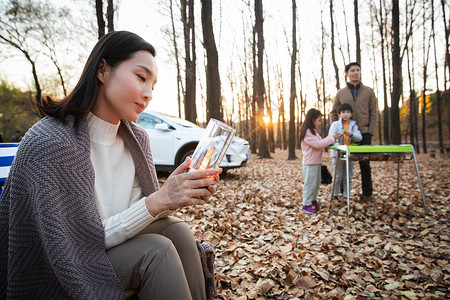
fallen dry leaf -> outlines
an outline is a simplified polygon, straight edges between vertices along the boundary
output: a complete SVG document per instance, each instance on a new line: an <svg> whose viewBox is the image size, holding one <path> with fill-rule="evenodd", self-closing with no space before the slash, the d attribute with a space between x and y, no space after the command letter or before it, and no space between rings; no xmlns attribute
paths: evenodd
<svg viewBox="0 0 450 300"><path fill-rule="evenodd" d="M448 224L450 217L450 159L431 158L424 154L417 154L419 168L429 212L425 215L413 161L404 161L400 166L400 183L399 200L396 199L397 175L397 164L393 162L371 162L375 198L370 202L363 202L359 196L361 189L359 165L354 163L353 195L350 201L350 216L344 200L330 201L331 185L321 185L318 197L321 207L319 213L311 215L302 213L301 208L303 177L301 163L301 151L296 150L297 160L287 160L288 153L277 149L272 159L258 159L254 154L246 167L230 170L226 176L221 176L216 192L205 205L185 208L174 214L187 222L198 239L210 243L215 251L215 276L220 299L377 299L444 299L449 295L450 277L450 228ZM323 161L332 170L329 154L323 153ZM164 182L166 177L160 175L160 183Z"/></svg>

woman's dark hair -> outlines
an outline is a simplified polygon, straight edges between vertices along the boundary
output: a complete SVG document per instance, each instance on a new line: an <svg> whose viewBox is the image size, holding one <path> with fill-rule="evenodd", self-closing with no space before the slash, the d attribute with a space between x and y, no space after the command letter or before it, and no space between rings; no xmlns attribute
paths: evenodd
<svg viewBox="0 0 450 300"><path fill-rule="evenodd" d="M317 118L322 116L322 114L319 110L312 108L307 113L305 119L300 129L300 142L302 142L305 137L308 128L314 134L315 130L314 122Z"/></svg>
<svg viewBox="0 0 450 300"><path fill-rule="evenodd" d="M137 52L143 50L150 52L154 56L156 55L154 47L139 36L131 32L125 31L110 32L101 38L94 47L86 63L83 71L78 82L73 90L70 94L60 101L56 101L48 96L42 99L39 108L43 114L58 118L62 120L69 115L73 115L77 116L85 114L94 106L100 86L98 75L99 69L103 59L104 59L110 68L114 69L122 62L131 58Z"/></svg>

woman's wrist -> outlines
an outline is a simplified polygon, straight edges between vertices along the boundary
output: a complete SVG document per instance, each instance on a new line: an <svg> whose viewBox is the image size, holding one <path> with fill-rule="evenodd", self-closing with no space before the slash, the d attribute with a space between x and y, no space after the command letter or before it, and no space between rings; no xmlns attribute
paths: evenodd
<svg viewBox="0 0 450 300"><path fill-rule="evenodd" d="M159 196L157 195L159 191L153 193L152 194L145 198L145 204L148 211L153 217L155 217L159 214L165 210L166 210L160 202L161 201L159 201L161 197L157 197Z"/></svg>

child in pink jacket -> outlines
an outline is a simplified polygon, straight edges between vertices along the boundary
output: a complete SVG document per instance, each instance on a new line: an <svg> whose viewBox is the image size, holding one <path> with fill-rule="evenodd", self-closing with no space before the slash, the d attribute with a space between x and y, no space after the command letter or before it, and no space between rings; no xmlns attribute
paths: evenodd
<svg viewBox="0 0 450 300"><path fill-rule="evenodd" d="M310 109L307 114L304 122L300 130L300 138L303 157L303 174L305 182L304 182L302 206L302 210L307 213L316 213L320 206L317 200L318 193L321 181L321 171L322 155L323 149L329 146L339 137L339 132L322 139L318 131L322 120L322 115L320 111L316 109Z"/></svg>

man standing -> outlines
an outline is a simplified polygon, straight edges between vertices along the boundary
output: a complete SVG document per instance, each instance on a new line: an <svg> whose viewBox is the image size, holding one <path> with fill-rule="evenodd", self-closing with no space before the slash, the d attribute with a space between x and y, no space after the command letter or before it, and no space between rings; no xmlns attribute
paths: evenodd
<svg viewBox="0 0 450 300"><path fill-rule="evenodd" d="M366 86L361 83L361 70L359 62L353 62L345 66L345 74L348 80L347 86L338 91L334 100L331 115L331 122L338 120L337 109L341 104L348 103L353 107L353 118L356 122L362 135L361 145L370 145L376 128L378 112L378 102L376 97L372 88ZM361 176L363 195L363 199L367 201L371 199L373 190L372 185L370 162L360 162Z"/></svg>

